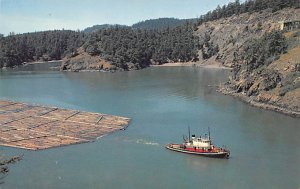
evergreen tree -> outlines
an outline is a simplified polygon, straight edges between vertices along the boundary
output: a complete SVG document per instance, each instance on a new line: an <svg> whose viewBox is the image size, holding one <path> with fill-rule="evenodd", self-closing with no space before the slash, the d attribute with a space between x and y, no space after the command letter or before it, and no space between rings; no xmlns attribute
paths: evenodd
<svg viewBox="0 0 300 189"><path fill-rule="evenodd" d="M42 60L56 60L61 59L67 55L74 52L82 43L83 37L84 37L82 33L69 30L63 30L61 31L57 30L49 31L29 33L15 35L14 33L10 33L7 37L0 37L0 67L6 66L9 67L22 64L24 62Z"/></svg>

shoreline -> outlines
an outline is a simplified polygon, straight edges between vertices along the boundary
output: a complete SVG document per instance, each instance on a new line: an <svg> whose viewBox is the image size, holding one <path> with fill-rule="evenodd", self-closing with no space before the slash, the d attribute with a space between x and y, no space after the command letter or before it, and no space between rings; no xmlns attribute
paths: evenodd
<svg viewBox="0 0 300 189"><path fill-rule="evenodd" d="M61 62L64 60L52 60L50 61L43 61L29 62L23 62L22 64L23 66L37 64L52 63L57 62Z"/></svg>
<svg viewBox="0 0 300 189"><path fill-rule="evenodd" d="M265 103L256 101L252 98L242 94L238 93L236 93L232 90L227 88L223 86L219 87L219 89L217 89L217 91L225 95L229 95L234 97L240 100L241 101L246 103L254 107L262 109L274 111L279 113L283 114L296 118L300 118L300 112L291 110L289 109L278 106Z"/></svg>
<svg viewBox="0 0 300 189"><path fill-rule="evenodd" d="M269 110L284 114L293 117L300 118L300 113L299 111L295 111L275 105L270 104L256 101L255 99L247 96L240 93L236 93L232 90L222 85L216 90L219 92L225 95L229 95L235 97L239 100L248 104L254 107L256 107L262 109ZM168 63L160 65L151 65L147 68L154 67L194 67L210 69L219 69L230 70L233 68L229 68L221 65L217 63L211 64L205 64L197 62L186 62L184 63L180 62L177 62L173 63ZM82 70L59 70L62 72L104 72L113 73L118 71L108 71L92 69L84 69ZM25 65L39 64L57 62L61 62L64 60L51 60L53 61L32 62L26 63L22 65Z"/></svg>
<svg viewBox="0 0 300 189"><path fill-rule="evenodd" d="M204 64L197 62L176 62L174 63L167 63L159 65L150 65L147 67L141 69L137 69L127 70L126 71L140 70L149 68L154 67L193 67L209 69L217 69L232 70L232 68L226 67L219 64L218 63L214 64ZM73 70L68 69L66 70L62 70L60 71L71 72L111 72L109 73L122 72L126 70L119 71L121 70L115 70L113 71L109 70L107 71L103 70L91 69Z"/></svg>
<svg viewBox="0 0 300 189"><path fill-rule="evenodd" d="M226 69L230 70L233 68L226 67L218 63L212 64L205 64L197 62L175 62L173 63L167 63L159 65L150 65L150 67L197 67L213 69Z"/></svg>

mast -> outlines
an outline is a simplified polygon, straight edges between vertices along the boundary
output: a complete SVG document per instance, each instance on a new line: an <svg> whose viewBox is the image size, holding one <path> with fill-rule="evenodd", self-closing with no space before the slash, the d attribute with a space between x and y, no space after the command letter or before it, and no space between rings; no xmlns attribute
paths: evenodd
<svg viewBox="0 0 300 189"><path fill-rule="evenodd" d="M209 141L211 139L210 134L210 127L208 127L208 133Z"/></svg>
<svg viewBox="0 0 300 189"><path fill-rule="evenodd" d="M188 125L188 129L189 139L189 143L191 141L190 138L190 127Z"/></svg>

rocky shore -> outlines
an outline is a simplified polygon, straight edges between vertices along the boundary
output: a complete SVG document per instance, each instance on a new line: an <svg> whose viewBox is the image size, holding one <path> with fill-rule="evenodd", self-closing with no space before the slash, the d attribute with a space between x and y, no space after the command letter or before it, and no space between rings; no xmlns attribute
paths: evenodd
<svg viewBox="0 0 300 189"><path fill-rule="evenodd" d="M71 56L67 57L66 57L62 60L62 64L60 70L62 71L83 72L89 71L90 72L100 71L103 72L108 72L125 71L124 69L119 67L104 59L99 56L95 56L91 55L84 51L84 50L81 46L77 51L77 53ZM126 71L139 69L132 63L127 63L127 69Z"/></svg>
<svg viewBox="0 0 300 189"><path fill-rule="evenodd" d="M281 113L294 117L300 118L300 111L290 109L290 108L281 107L278 105L261 102L257 99L255 97L251 96L250 97L245 94L241 93L237 93L237 92L233 90L229 87L225 85L221 85L217 91L222 93L225 95L229 95L237 98L242 101L251 105L258 108L275 111Z"/></svg>
<svg viewBox="0 0 300 189"><path fill-rule="evenodd" d="M296 117L300 117L300 54L300 30L296 28L288 31L280 31L280 21L295 20L300 20L300 9L295 9L284 9L277 12L266 10L252 14L248 13L242 14L204 23L198 27L194 34L199 36L201 49L199 52L199 62L218 62L222 66L233 68L231 75L227 82L218 90L224 94L234 96L256 107L262 108L279 112Z"/></svg>

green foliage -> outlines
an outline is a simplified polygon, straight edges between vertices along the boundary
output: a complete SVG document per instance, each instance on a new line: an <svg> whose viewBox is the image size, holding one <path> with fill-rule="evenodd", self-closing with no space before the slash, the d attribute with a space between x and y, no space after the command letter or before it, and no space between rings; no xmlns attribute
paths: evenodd
<svg viewBox="0 0 300 189"><path fill-rule="evenodd" d="M85 28L83 31L83 33L88 34L95 32L101 29L105 29L115 27L127 27L124 25L113 25L107 24L103 24L101 25L94 25L90 27Z"/></svg>
<svg viewBox="0 0 300 189"><path fill-rule="evenodd" d="M83 33L68 30L39 32L16 35L13 33L6 37L0 34L0 67L7 66L11 67L28 61L60 59L69 54L75 54L78 47L84 43L84 48L87 53L94 56L98 55L118 66L127 70L128 64L133 64L138 68L147 67L152 61L160 64L168 62L179 61L183 62L197 60L197 49L201 48L204 60L214 55L219 51L219 47L211 43L209 39L205 39L203 44L199 44L199 39L192 34L196 27L193 20L187 21L170 18L160 18L146 21L135 24L131 27L126 27L118 25L97 25L87 29L86 32L92 32L84 38ZM248 43L244 58L247 63L247 69L253 70L261 65L265 65L273 61L282 53L286 50L286 41L280 32L273 31L259 40L253 40ZM236 1L215 9L200 17L198 21L199 24L209 21L228 17L236 14L256 12L267 9L271 9L275 11L288 7L299 8L299 0L246 0L243 4L238 0ZM233 45L236 42L232 41Z"/></svg>
<svg viewBox="0 0 300 189"><path fill-rule="evenodd" d="M210 40L211 39L209 34L207 32L204 37L203 44L202 42L199 46L201 50L202 54L202 58L204 59L208 59L213 56L217 54L219 52L219 48L218 45L214 45Z"/></svg>
<svg viewBox="0 0 300 189"><path fill-rule="evenodd" d="M288 7L299 8L300 8L300 5L299 0L247 0L243 3L239 3L241 2L239 0L235 0L235 2L231 2L228 4L221 7L219 5L214 11L210 11L206 14L199 17L198 23L201 24L208 21L216 20L222 18L224 18L244 13L248 13L259 12L266 9L270 9L274 12Z"/></svg>
<svg viewBox="0 0 300 189"><path fill-rule="evenodd" d="M133 29L129 27L114 27L100 30L87 37L84 46L83 46L86 52L92 55L98 55L107 60L112 62L115 65L126 70L129 63L134 64L136 68L142 68L148 66L153 61L161 64L170 61L180 61L184 62L194 60L197 58L197 50L198 38L193 35L193 29L194 25L190 23L187 23L182 26L172 29L168 28L164 30L149 30Z"/></svg>
<svg viewBox="0 0 300 189"><path fill-rule="evenodd" d="M169 28L174 28L185 24L187 21L190 22L196 23L197 21L197 19L185 19L167 18L160 18L156 19L151 19L139 22L132 25L131 28L136 29L156 30L161 30ZM119 24L113 25L107 24L103 24L101 25L96 25L89 27L85 28L83 31L83 33L88 34L95 32L102 29L106 29L118 27L128 27L125 25L117 25Z"/></svg>
<svg viewBox="0 0 300 189"><path fill-rule="evenodd" d="M267 91L276 87L279 82L281 82L282 77L277 71L268 69L267 66L274 61L279 58L280 54L285 53L287 49L287 43L286 39L280 31L274 31L264 34L261 38L257 39L253 39L244 44L243 54L242 59L244 63L241 65L237 64L237 65L233 70L233 79L237 81L241 79L246 80L248 84L247 86L243 85L242 89L239 85L233 86L238 88L240 93L242 90L247 91L248 96L259 93L253 89L249 91L250 88L253 84L255 79L261 78L259 79L261 80L260 89Z"/></svg>
<svg viewBox="0 0 300 189"><path fill-rule="evenodd" d="M68 30L56 30L54 31L48 31L31 33L21 34L16 35L12 34L6 37L0 37L0 67L6 66L9 67L22 64L24 62L42 60L57 60L63 58L66 54L75 52L78 47L82 44L83 35L79 32Z"/></svg>
<svg viewBox="0 0 300 189"><path fill-rule="evenodd" d="M137 29L157 30L161 30L169 28L174 28L182 25L185 24L186 20L187 21L189 20L180 19L172 18L159 18L157 19L153 19L147 20L140 22L137 23L132 25L132 28ZM188 21L193 21L193 19L191 19Z"/></svg>
<svg viewBox="0 0 300 189"><path fill-rule="evenodd" d="M285 53L288 47L286 39L282 34L280 31L273 30L272 32L264 34L261 38L252 40L246 45L244 51L245 49L244 59L246 62L248 72L249 71L253 70L263 65L267 65L269 64L278 58L280 54Z"/></svg>

